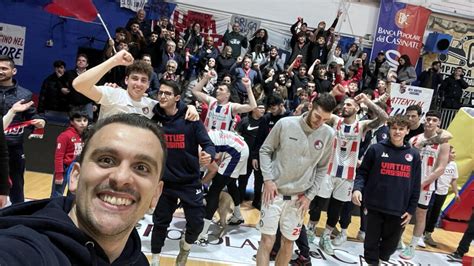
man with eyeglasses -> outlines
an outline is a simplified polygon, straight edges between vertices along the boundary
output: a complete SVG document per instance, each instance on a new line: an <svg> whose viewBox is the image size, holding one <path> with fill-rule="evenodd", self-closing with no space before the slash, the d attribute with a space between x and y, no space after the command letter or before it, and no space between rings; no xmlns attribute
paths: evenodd
<svg viewBox="0 0 474 266"><path fill-rule="evenodd" d="M73 85L76 90L102 106L99 115L99 120L118 113L135 113L143 115L149 118L153 118L153 107L159 102L146 96L145 93L149 87L152 70L152 66L142 61L134 62L132 55L123 49L107 60L95 67L85 72L73 81ZM127 66L125 81L127 88L124 90L107 86L97 86L95 85L108 71L117 66ZM199 118L196 109L193 107L187 110L186 119L195 121Z"/></svg>
<svg viewBox="0 0 474 266"><path fill-rule="evenodd" d="M159 104L152 110L155 115L152 119L162 124L165 135L168 156L163 177L164 186L162 195L159 200L153 214L153 221L154 225L151 240L152 259L151 266L159 265L160 254L167 235L167 230L173 218L173 214L178 206L178 199L184 210L186 221L186 228L185 233L179 244L180 250L176 260L176 265L185 265L192 245L197 239L203 228L205 211L201 186L200 165L208 165L215 156L215 147L201 121L190 122L185 120L185 105L181 100L181 88L175 81L162 80L158 94ZM199 154L199 146L203 149Z"/></svg>

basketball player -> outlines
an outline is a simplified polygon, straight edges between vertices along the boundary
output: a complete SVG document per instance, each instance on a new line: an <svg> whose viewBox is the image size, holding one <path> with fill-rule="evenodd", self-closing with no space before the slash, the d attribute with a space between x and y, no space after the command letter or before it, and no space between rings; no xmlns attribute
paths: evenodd
<svg viewBox="0 0 474 266"><path fill-rule="evenodd" d="M410 144L415 148L419 150L422 162L421 167L422 171L421 180L421 190L417 208L415 213L416 217L416 222L414 227L412 240L408 246L404 249L400 255L401 258L411 260L415 255L415 248L423 234L426 222L426 216L430 201L435 189L435 182L443 173L448 163L450 146L447 142L440 144L428 144L432 138L436 138L439 130L441 115L438 111L430 110L425 114L424 132L410 139Z"/></svg>
<svg viewBox="0 0 474 266"><path fill-rule="evenodd" d="M330 238L331 233L339 219L342 204L351 200L353 184L357 165L359 149L359 145L365 132L378 127L384 123L388 117L385 111L377 105L372 102L363 92L354 98L349 98L345 99L341 117L333 115L328 123L336 132L336 137L333 142L331 158L326 175L319 191L318 196L325 198L330 198L328 210L328 218L325 229L319 243L320 248L326 253L330 255L334 255L333 247ZM360 109L360 104L365 104L374 115L375 119L360 121L357 118L357 114ZM340 235L332 242L336 245L340 245L347 240L347 230L343 229ZM308 230L314 230L315 224L313 220L308 226Z"/></svg>

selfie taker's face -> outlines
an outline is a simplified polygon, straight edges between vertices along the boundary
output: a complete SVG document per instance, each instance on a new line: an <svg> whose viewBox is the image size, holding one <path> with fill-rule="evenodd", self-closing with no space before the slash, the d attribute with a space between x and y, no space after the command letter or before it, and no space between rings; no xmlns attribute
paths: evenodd
<svg viewBox="0 0 474 266"><path fill-rule="evenodd" d="M99 130L90 141L82 164L75 164L71 176L70 190L76 193L76 208L77 226L93 236L119 236L130 231L149 208L152 199L161 193L162 182L158 181L162 169L163 156L160 141L151 131L122 124L114 123L106 126Z"/></svg>

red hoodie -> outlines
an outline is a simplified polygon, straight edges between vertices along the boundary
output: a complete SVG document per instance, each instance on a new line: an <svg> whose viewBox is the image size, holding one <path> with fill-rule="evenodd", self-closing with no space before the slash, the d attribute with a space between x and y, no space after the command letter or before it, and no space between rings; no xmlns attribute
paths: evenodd
<svg viewBox="0 0 474 266"><path fill-rule="evenodd" d="M62 179L63 174L64 170L64 165L69 166L73 162L77 155L81 154L83 144L81 137L77 130L74 127L70 126L57 137L57 145L55 155L55 179L59 180Z"/></svg>

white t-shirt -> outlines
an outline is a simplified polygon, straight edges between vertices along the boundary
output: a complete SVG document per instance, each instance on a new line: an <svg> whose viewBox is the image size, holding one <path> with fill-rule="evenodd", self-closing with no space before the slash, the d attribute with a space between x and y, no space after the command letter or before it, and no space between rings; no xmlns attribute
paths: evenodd
<svg viewBox="0 0 474 266"><path fill-rule="evenodd" d="M102 119L118 113L134 113L143 115L149 118L153 118L153 110L154 106L159 102L157 101L145 96L142 97L140 101L134 101L130 96L126 90L119 88L114 88L106 86L97 86L98 90L100 90L102 94L101 98L98 102L101 106L99 115L99 119Z"/></svg>
<svg viewBox="0 0 474 266"><path fill-rule="evenodd" d="M437 189L435 193L439 195L444 195L448 194L448 192L450 185L452 181L458 178L458 171L456 163L452 161L447 164L447 165L445 169L444 174L439 177L436 182L437 182Z"/></svg>

